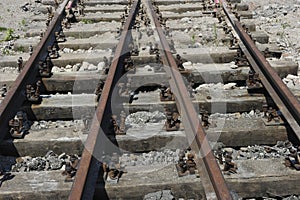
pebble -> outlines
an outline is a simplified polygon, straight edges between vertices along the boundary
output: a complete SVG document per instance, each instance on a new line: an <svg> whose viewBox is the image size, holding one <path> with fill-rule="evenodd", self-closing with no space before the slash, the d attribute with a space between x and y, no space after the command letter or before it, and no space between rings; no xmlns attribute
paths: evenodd
<svg viewBox="0 0 300 200"><path fill-rule="evenodd" d="M79 70L80 69L80 65L78 66L77 64L73 66L72 71L75 72Z"/></svg>
<svg viewBox="0 0 300 200"><path fill-rule="evenodd" d="M56 66L53 66L51 72L52 70L52 73L64 72L65 70Z"/></svg>
<svg viewBox="0 0 300 200"><path fill-rule="evenodd" d="M157 123L165 120L166 119L165 116L162 112L157 111L151 112L140 111L131 114L126 118L125 123L127 125L137 125L141 126L146 124L149 123Z"/></svg>
<svg viewBox="0 0 300 200"><path fill-rule="evenodd" d="M147 65L143 67L145 69L143 70L149 71L153 71L153 67L149 66L151 65Z"/></svg>
<svg viewBox="0 0 300 200"><path fill-rule="evenodd" d="M123 154L120 158L120 163L124 164L126 166L145 166L161 164L175 164L178 160L178 156L180 149L174 150L166 149L162 151L152 151L148 153L134 154Z"/></svg>
<svg viewBox="0 0 300 200"><path fill-rule="evenodd" d="M223 149L225 150L223 151L230 153L234 152L233 151L233 149L229 147L227 147Z"/></svg>
<svg viewBox="0 0 300 200"><path fill-rule="evenodd" d="M49 169L54 170L56 170L61 169L61 168L63 164L63 160L55 156L50 156L47 161L49 162Z"/></svg>
<svg viewBox="0 0 300 200"><path fill-rule="evenodd" d="M300 77L295 75L288 74L285 78L282 79L283 81L287 86L288 87L294 89L300 88Z"/></svg>
<svg viewBox="0 0 300 200"><path fill-rule="evenodd" d="M62 51L64 53L69 53L73 52L73 49L67 48L63 48ZM61 52L60 51L60 53L61 53Z"/></svg>
<svg viewBox="0 0 300 200"><path fill-rule="evenodd" d="M92 64L90 64L87 69L89 71L95 71L99 68L98 67Z"/></svg>
<svg viewBox="0 0 300 200"><path fill-rule="evenodd" d="M300 200L300 196L292 195L284 198L283 196L281 199L282 200ZM267 200L276 200L279 198L262 197L264 198L260 198L258 199ZM247 199L250 200L258 200L256 199Z"/></svg>
<svg viewBox="0 0 300 200"><path fill-rule="evenodd" d="M263 113L258 110L252 110L248 113L246 112L242 113L236 112L238 113L225 113L227 114L219 113L214 113L209 116L209 119L214 120L212 119L224 118L230 120L238 119L242 118L251 119L255 119L263 117Z"/></svg>
<svg viewBox="0 0 300 200"><path fill-rule="evenodd" d="M200 90L207 89L216 90L218 89L229 90L237 88L241 89L241 87L236 87L236 83L229 83L224 85L223 83L210 83L208 84L202 84L198 86L195 90L198 91L202 91Z"/></svg>
<svg viewBox="0 0 300 200"><path fill-rule="evenodd" d="M64 68L68 69L72 69L74 67L72 65L68 65Z"/></svg>
<svg viewBox="0 0 300 200"><path fill-rule="evenodd" d="M237 69L239 67L237 65L233 64L229 67L232 69Z"/></svg>
<svg viewBox="0 0 300 200"><path fill-rule="evenodd" d="M7 73L18 74L19 73L17 68L15 67L3 67L5 68L2 68L1 67L0 72Z"/></svg>
<svg viewBox="0 0 300 200"><path fill-rule="evenodd" d="M35 157L33 158L29 156L21 157L15 159L17 163L12 166L12 172L20 172L35 171L54 170L58 170L62 169L63 165L67 162L69 161L70 156L65 154L65 153L59 156L52 151L48 151L44 157Z"/></svg>
<svg viewBox="0 0 300 200"><path fill-rule="evenodd" d="M297 5L296 0L275 2L276 1L268 1L250 0L253 4L253 9L256 13L256 18L255 23L257 24L257 28L267 32L270 37L270 43L276 43L279 48L283 51L283 55L281 59L288 60L286 59L296 61L299 54L299 49L300 45L299 40L299 22L294 19L299 19L299 5ZM293 86L291 83L287 86Z"/></svg>
<svg viewBox="0 0 300 200"><path fill-rule="evenodd" d="M247 152L248 150L249 149L245 147L241 147L240 150L240 151Z"/></svg>
<svg viewBox="0 0 300 200"><path fill-rule="evenodd" d="M278 141L277 144L271 147L262 145L257 145L245 147L240 147L239 151L229 147L226 147L221 150L224 152L232 152L233 160L241 160L250 159L254 160L258 159L277 158L279 158L284 159L290 153L287 147L283 141ZM270 151L266 152L266 147L270 148L272 150ZM218 150L215 147L214 150Z"/></svg>
<svg viewBox="0 0 300 200"><path fill-rule="evenodd" d="M143 200L175 200L175 198L172 194L171 190L161 190L163 191L153 192L155 193L150 193L144 196Z"/></svg>
<svg viewBox="0 0 300 200"><path fill-rule="evenodd" d="M90 64L89 63L84 61L81 66L79 70L80 71L84 71L88 70L88 68Z"/></svg>
<svg viewBox="0 0 300 200"><path fill-rule="evenodd" d="M32 125L31 126L30 130L38 130L42 129L57 128L73 127L82 126L83 123L82 120L65 121L61 121L57 120L59 121L34 121Z"/></svg>
<svg viewBox="0 0 300 200"><path fill-rule="evenodd" d="M184 62L183 65L185 68L191 68L193 66L192 62L188 61L189 62Z"/></svg>
<svg viewBox="0 0 300 200"><path fill-rule="evenodd" d="M223 88L224 90L228 90L236 88L236 83L228 83L224 85Z"/></svg>
<svg viewBox="0 0 300 200"><path fill-rule="evenodd" d="M102 71L105 65L105 63L103 62L99 62L97 66L97 68L100 72L101 69Z"/></svg>

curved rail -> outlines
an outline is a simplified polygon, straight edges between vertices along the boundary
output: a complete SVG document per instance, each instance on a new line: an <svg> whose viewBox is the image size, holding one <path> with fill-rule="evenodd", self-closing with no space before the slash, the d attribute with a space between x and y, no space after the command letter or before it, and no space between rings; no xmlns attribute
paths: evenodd
<svg viewBox="0 0 300 200"><path fill-rule="evenodd" d="M300 103L298 99L294 96L287 86L283 83L281 79L266 59L258 49L255 44L250 37L244 30L241 24L227 8L227 4L225 0L222 0L222 5L223 9L231 24L240 38L241 42L240 43L241 48L253 68L259 75L262 83L272 98L290 126L300 141Z"/></svg>
<svg viewBox="0 0 300 200"><path fill-rule="evenodd" d="M8 124L9 120L13 118L16 113L20 108L23 104L25 100L25 89L26 85L31 83L37 80L38 71L37 67L40 60L45 60L48 52L47 50L48 46L52 46L55 40L55 32L61 30L61 23L65 15L65 6L68 4L69 0L65 0L58 8L53 19L51 21L42 39L37 46L35 50L29 59L24 66L24 67L18 76L16 80L12 86L9 90L6 96L0 105L0 141L7 137L8 137Z"/></svg>
<svg viewBox="0 0 300 200"><path fill-rule="evenodd" d="M196 160L198 169L201 177L201 181L204 188L207 199L224 199L228 200L232 199L230 192L220 169L213 154L207 138L196 111L190 98L188 91L181 74L179 73L175 59L171 53L169 45L166 39L159 22L157 18L151 2L147 0L147 5L149 6L150 10L161 44L164 65L166 65L165 69L168 75L170 75L170 86L173 93L175 94L177 107L182 117L184 126L185 128L185 132L188 138L193 140L191 147L194 151L198 153L199 158Z"/></svg>
<svg viewBox="0 0 300 200"><path fill-rule="evenodd" d="M132 28L135 18L140 2L141 1L137 0L133 3L129 15L125 23L123 31L119 42L116 48L114 58L109 70L101 96L91 125L89 134L87 139L85 143L85 148L82 154L81 160L75 178L69 197L70 200L89 199L93 199L94 194L98 175L100 167L100 162L93 156L96 154L101 157L102 152L97 151L97 145L105 145L103 141L105 139L100 137L100 133L101 131L104 135L103 131L108 123L111 115L110 106L110 101L113 89L116 83L123 73L124 66L123 62L124 56L127 51L128 46L132 38L130 29Z"/></svg>

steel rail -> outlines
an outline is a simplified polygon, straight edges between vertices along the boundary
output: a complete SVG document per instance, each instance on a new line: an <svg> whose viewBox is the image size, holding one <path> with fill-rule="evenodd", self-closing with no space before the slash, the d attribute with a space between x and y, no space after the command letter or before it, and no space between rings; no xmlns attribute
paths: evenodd
<svg viewBox="0 0 300 200"><path fill-rule="evenodd" d="M269 63L264 56L258 49L255 44L250 37L244 30L241 24L235 17L227 8L227 3L223 0L222 1L222 6L224 11L230 22L240 39L240 45L242 50L245 54L252 67L259 75L262 83L275 103L294 132L300 141L300 102L290 90L283 82L276 72Z"/></svg>
<svg viewBox="0 0 300 200"><path fill-rule="evenodd" d="M9 120L13 118L16 113L21 107L26 99L25 94L25 88L27 84L31 84L37 79L38 71L38 64L40 60L45 60L46 56L47 56L48 52L47 50L48 46L52 46L55 40L55 32L61 30L61 22L65 16L65 7L69 0L64 0L64 2L59 6L44 35L44 36L38 44L35 50L29 59L24 66L22 70L9 90L6 96L3 100L0 105L0 142L4 139L9 137L9 129L8 124Z"/></svg>
<svg viewBox="0 0 300 200"><path fill-rule="evenodd" d="M199 158L196 160L197 164L197 168L200 174L201 180L207 199L221 199L228 200L232 199L229 189L226 183L219 166L216 161L214 154L213 154L209 143L200 121L198 115L190 98L187 88L184 83L182 76L179 72L174 58L171 53L169 45L166 39L159 22L157 18L151 2L147 0L147 5L149 6L151 15L153 20L161 43L160 43L163 55L163 61L166 66L165 69L168 75L170 75L170 87L172 91L175 95L176 103L179 111L182 117L185 130L187 137L191 143L191 148L198 154Z"/></svg>
<svg viewBox="0 0 300 200"><path fill-rule="evenodd" d="M88 182L92 175L97 178L100 166L97 162L99 163L93 155L94 154L102 154L97 151L96 147L99 140L104 140L104 138L100 138L100 132L104 130L101 127L106 118L111 118L108 114L112 92L117 81L123 74L124 66L123 67L124 54L128 51L128 47L129 43L132 39L131 32L130 30L132 27L140 2L139 0L136 0L132 6L128 17L125 23L123 31L121 35L120 40L116 48L114 58L110 67L105 83L95 114L93 118L88 137L85 143L85 147L82 154L79 165L71 191L69 195L69 200L89 199L93 199L94 194L96 185L95 179L89 181L93 183ZM92 167L93 173L89 173ZM93 166L93 161L95 166Z"/></svg>

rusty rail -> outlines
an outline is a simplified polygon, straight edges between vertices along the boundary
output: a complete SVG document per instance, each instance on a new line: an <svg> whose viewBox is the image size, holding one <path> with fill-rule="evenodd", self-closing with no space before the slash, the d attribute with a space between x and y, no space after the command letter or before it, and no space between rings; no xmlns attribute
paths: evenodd
<svg viewBox="0 0 300 200"><path fill-rule="evenodd" d="M82 154L81 160L75 178L69 197L70 200L89 199L93 199L94 194L98 175L100 168L100 162L96 158L102 154L98 148L97 150L98 145L105 145L103 141L107 138L99 137L105 133L105 128L104 126L108 124L111 115L110 110L110 103L112 92L117 81L122 76L124 67L123 64L124 56L128 49L127 50L129 43L132 39L131 32L130 30L134 22L135 18L140 2L141 1L137 0L133 3L129 15L125 23L123 31L119 42L116 48L114 58L109 70L101 96L93 119L88 137L85 143L85 148Z"/></svg>
<svg viewBox="0 0 300 200"><path fill-rule="evenodd" d="M201 182L204 188L205 193L207 199L222 199L227 200L232 199L230 192L220 169L217 163L214 155L211 150L206 134L203 129L197 113L191 100L186 86L185 85L182 76L179 72L174 58L171 53L169 45L165 37L152 5L150 1L146 0L150 10L161 44L164 65L167 65L164 67L168 75L170 75L170 86L172 91L175 95L177 107L182 117L186 135L188 139L191 143L191 147L194 151L198 153L199 158L196 160L198 169L201 177Z"/></svg>
<svg viewBox="0 0 300 200"><path fill-rule="evenodd" d="M241 24L235 17L227 8L227 4L225 0L222 0L222 6L225 13L234 29L240 38L240 46L242 50L245 54L247 58L255 72L259 73L260 78L263 85L266 89L274 101L288 123L300 141L300 103L296 97L292 93L287 86L283 83L281 79L263 55L258 49L255 44L250 37L244 30Z"/></svg>
<svg viewBox="0 0 300 200"><path fill-rule="evenodd" d="M61 22L65 16L65 9L64 9L67 4L69 0L65 0L58 8L53 19L51 21L43 37L37 46L35 50L29 59L24 66L24 67L18 76L16 80L12 86L9 90L6 96L0 105L0 141L8 137L8 123L11 118L13 118L16 113L22 106L25 100L25 88L27 84L30 84L37 80L38 70L37 68L39 60L45 60L48 52L47 47L53 45L55 38L55 32L61 30Z"/></svg>

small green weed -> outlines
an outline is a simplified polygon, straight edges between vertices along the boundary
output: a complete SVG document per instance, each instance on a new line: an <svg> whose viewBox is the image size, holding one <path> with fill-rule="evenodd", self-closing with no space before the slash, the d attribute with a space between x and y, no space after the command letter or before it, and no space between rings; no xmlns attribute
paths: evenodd
<svg viewBox="0 0 300 200"><path fill-rule="evenodd" d="M8 29L5 27L0 27L0 32L5 31Z"/></svg>
<svg viewBox="0 0 300 200"><path fill-rule="evenodd" d="M93 22L93 20L87 19L82 19L81 21L85 24L92 24Z"/></svg>
<svg viewBox="0 0 300 200"><path fill-rule="evenodd" d="M25 52L25 47L21 45L22 46L17 47L17 49L16 50L21 52Z"/></svg>
<svg viewBox="0 0 300 200"><path fill-rule="evenodd" d="M13 40L13 36L14 30L10 28L8 30L7 28L5 39L4 37L4 41L8 41Z"/></svg>
<svg viewBox="0 0 300 200"><path fill-rule="evenodd" d="M191 38L192 42L195 43L196 42L196 38L194 33Z"/></svg>
<svg viewBox="0 0 300 200"><path fill-rule="evenodd" d="M9 49L5 48L2 49L2 54L5 55L10 55L10 53Z"/></svg>
<svg viewBox="0 0 300 200"><path fill-rule="evenodd" d="M10 41L14 39L18 39L19 37L20 36L15 36L14 34L14 30L12 28L8 28L6 32L6 34L3 41Z"/></svg>
<svg viewBox="0 0 300 200"><path fill-rule="evenodd" d="M25 19L22 19L21 23L24 27L26 24L26 23Z"/></svg>

